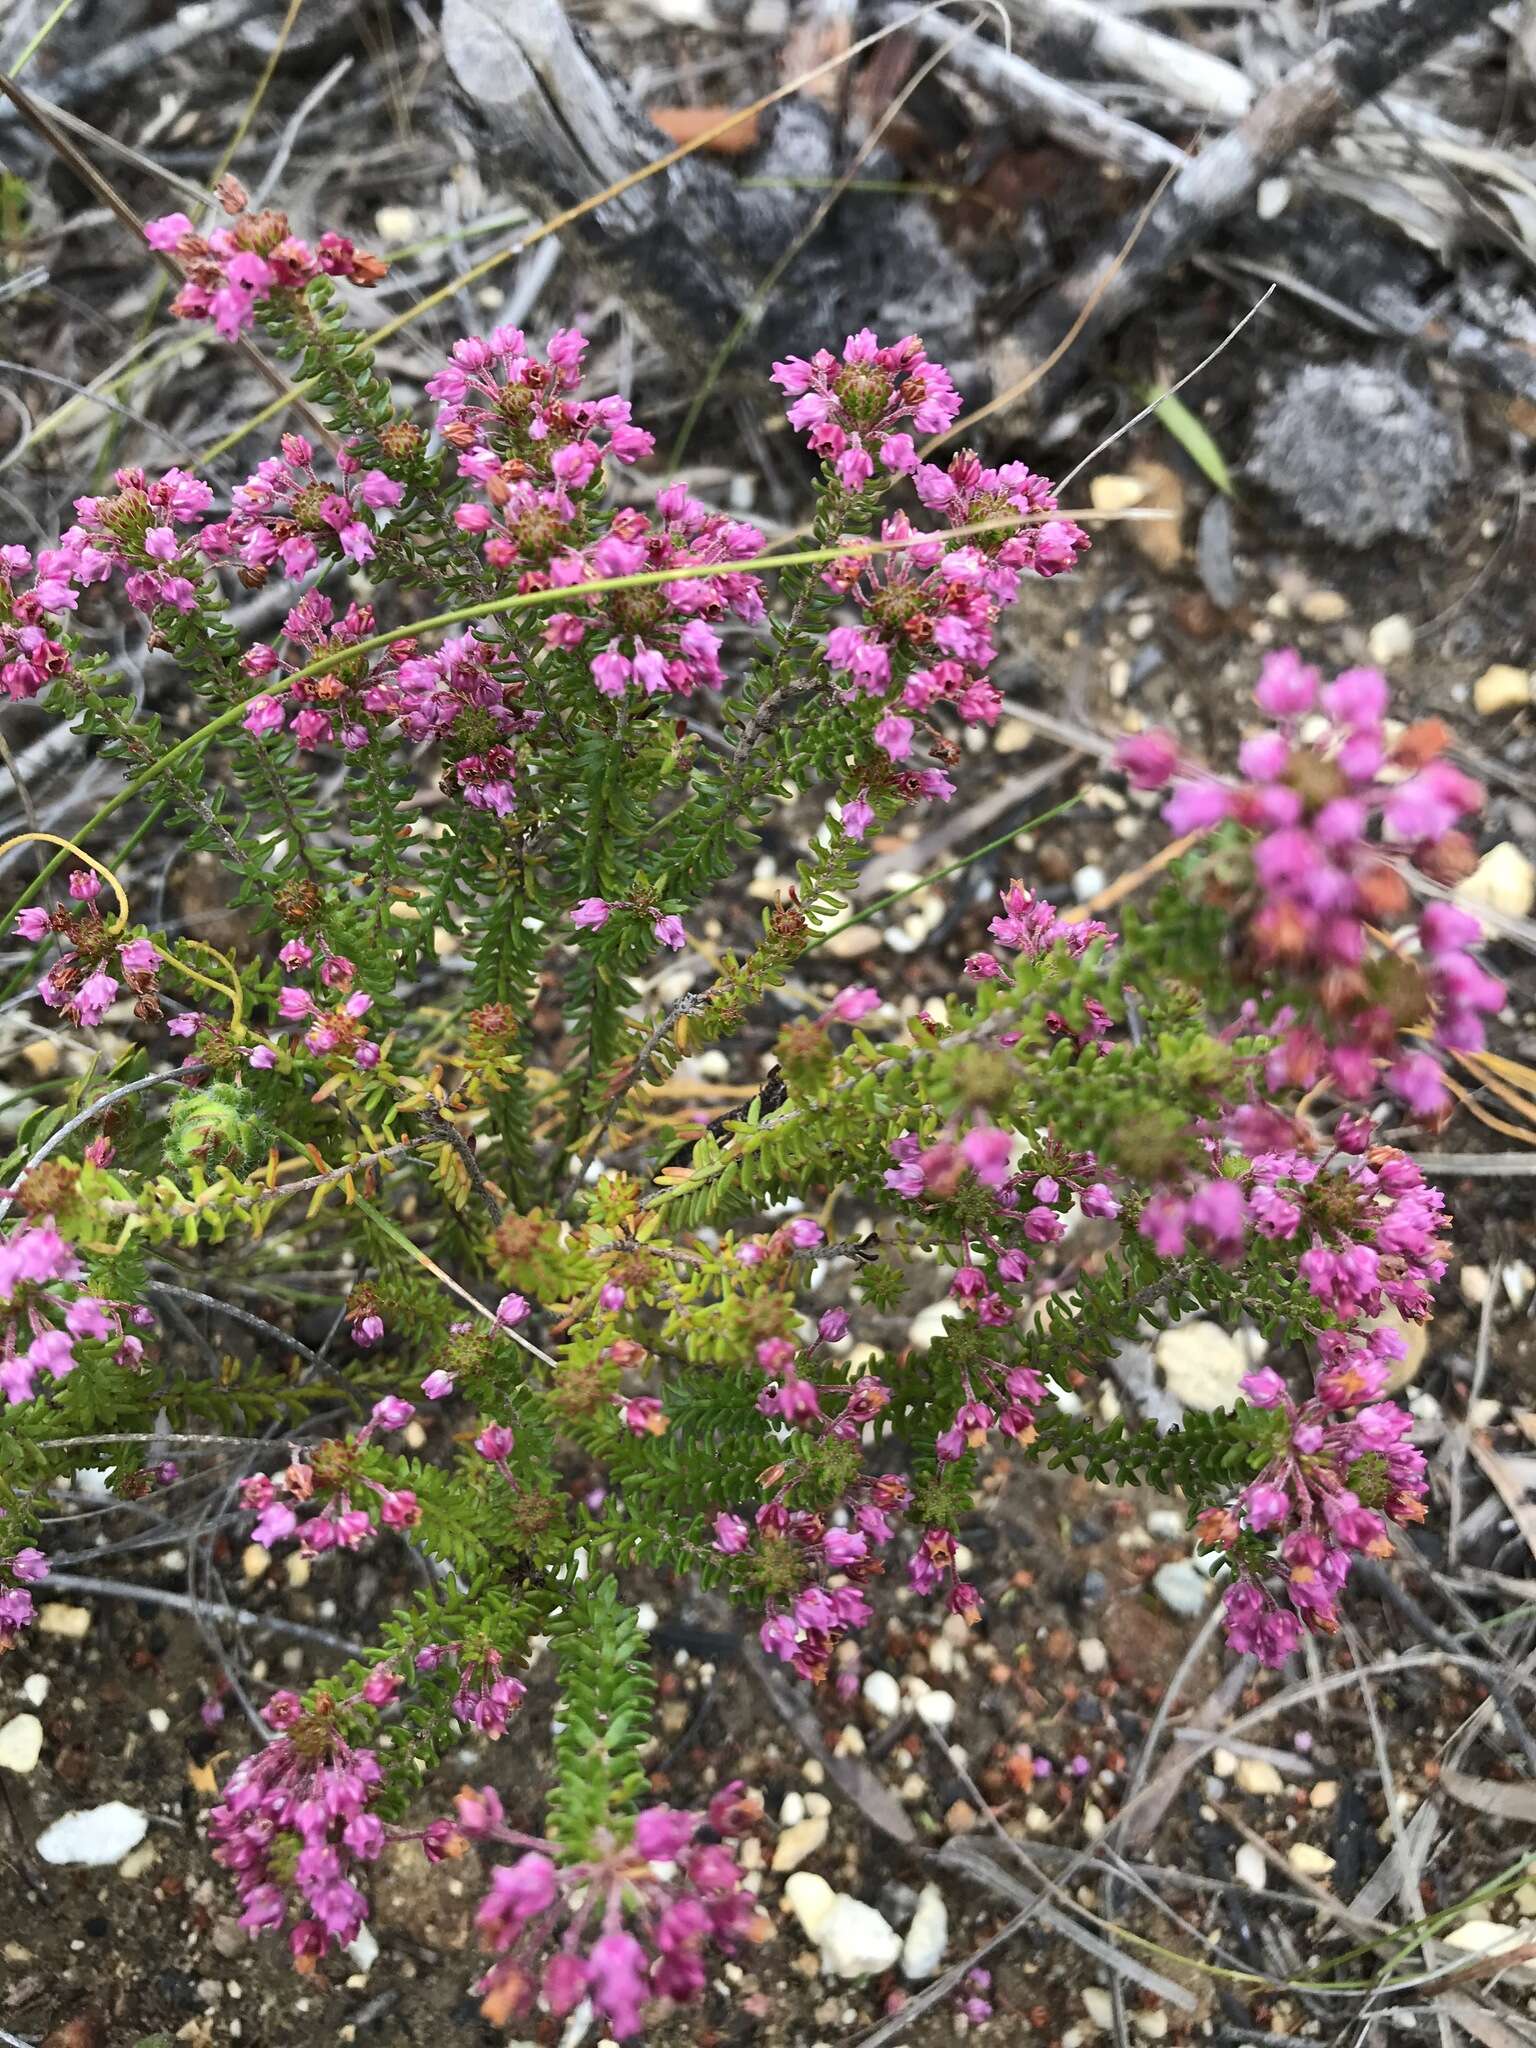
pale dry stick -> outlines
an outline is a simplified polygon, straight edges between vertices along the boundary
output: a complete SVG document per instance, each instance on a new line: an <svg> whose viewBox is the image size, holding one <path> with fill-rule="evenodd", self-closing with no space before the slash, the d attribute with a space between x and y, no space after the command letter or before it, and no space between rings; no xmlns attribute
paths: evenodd
<svg viewBox="0 0 1536 2048"><path fill-rule="evenodd" d="M206 188L134 147L112 136L77 114L53 101L34 94L34 101L50 119L85 141L154 178L185 199L197 203L205 202L207 195ZM93 221L102 222L111 210L104 208L102 213L90 216ZM75 220L70 226L84 225L83 221Z"/></svg>
<svg viewBox="0 0 1536 2048"><path fill-rule="evenodd" d="M1323 142L1360 107L1454 36L1490 12L1494 0L1384 0L1349 18L1349 33L1336 35L1259 97L1237 125L1166 180L1135 222L1135 254L1120 255L1126 232L1118 225L1040 301L1007 344L1006 356L1023 360L1027 368L987 410L1003 411L1040 385L1066 354L1058 338L1067 322L1073 341L1121 323L1229 218L1251 200L1259 185L1302 148Z"/></svg>
<svg viewBox="0 0 1536 2048"><path fill-rule="evenodd" d="M1010 7L1036 30L1049 31L1078 46L1106 69L1139 80L1187 111L1228 123L1240 120L1254 104L1254 87L1239 68L1194 46L1189 42L1126 20L1123 15L1092 0L1009 0Z"/></svg>
<svg viewBox="0 0 1536 2048"><path fill-rule="evenodd" d="M199 1291L152 1279L145 1283L147 1293L164 1296L173 1301L202 1307L257 1334L267 1337L282 1348L297 1352L310 1366L319 1367L324 1362L313 1350L296 1337L252 1312Z"/></svg>
<svg viewBox="0 0 1536 2048"><path fill-rule="evenodd" d="M51 1590L93 1597L129 1599L155 1604L174 1611L201 1615L239 1627L288 1635L342 1652L351 1658L369 1655L367 1647L322 1630L278 1616L268 1616L247 1608L198 1600L193 1596L139 1584L121 1583L92 1576L50 1572L39 1584Z"/></svg>
<svg viewBox="0 0 1536 2048"><path fill-rule="evenodd" d="M1086 149L1125 172L1139 175L1156 174L1185 162L1185 152L1159 134L1106 108L1096 97L1045 72L1023 58L972 35L960 42L951 59L953 71L994 103L1034 125L1080 154ZM919 23L913 33L927 42L943 32L937 23Z"/></svg>

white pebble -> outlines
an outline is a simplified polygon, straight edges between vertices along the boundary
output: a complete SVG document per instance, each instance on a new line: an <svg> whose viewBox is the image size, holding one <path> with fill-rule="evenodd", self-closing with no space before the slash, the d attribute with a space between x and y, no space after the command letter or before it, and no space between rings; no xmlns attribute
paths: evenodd
<svg viewBox="0 0 1536 2048"><path fill-rule="evenodd" d="M953 1722L956 1710L956 1703L952 1695L939 1690L929 1690L917 1698L914 1704L917 1717L927 1726L938 1731L946 1730Z"/></svg>
<svg viewBox="0 0 1536 2048"><path fill-rule="evenodd" d="M32 1707L39 1707L46 1701L50 1688L50 1681L47 1675L42 1673L32 1673L24 1681L21 1688L23 1696Z"/></svg>
<svg viewBox="0 0 1536 2048"><path fill-rule="evenodd" d="M1078 1647L1079 1660L1084 1671L1089 1675L1100 1675L1107 1669L1108 1655L1106 1646L1100 1638L1087 1637L1080 1640Z"/></svg>
<svg viewBox="0 0 1536 2048"><path fill-rule="evenodd" d="M837 1894L830 1911L820 1924L817 1938L824 1973L847 1978L858 1978L882 1972L895 1964L903 1951L902 1939L877 1910L848 1895Z"/></svg>
<svg viewBox="0 0 1536 2048"><path fill-rule="evenodd" d="M41 1633L72 1640L82 1640L89 1630L92 1618L90 1609L61 1602L46 1602L39 1611L37 1625Z"/></svg>
<svg viewBox="0 0 1536 2048"><path fill-rule="evenodd" d="M1089 863L1080 867L1072 876L1072 886L1075 898L1080 903L1088 901L1099 894L1106 886L1107 878L1105 872L1099 865Z"/></svg>
<svg viewBox="0 0 1536 2048"><path fill-rule="evenodd" d="M1415 636L1411 620L1403 614L1392 614L1380 620L1372 627L1368 636L1368 651L1371 662L1382 669L1389 669L1405 660L1412 654Z"/></svg>
<svg viewBox="0 0 1536 2048"><path fill-rule="evenodd" d="M782 1831L775 1844L771 1868L776 1873L791 1873L825 1844L829 1829L829 1822L825 1816L813 1816L801 1820Z"/></svg>
<svg viewBox="0 0 1536 2048"><path fill-rule="evenodd" d="M809 1940L818 1941L820 1932L836 1903L837 1895L825 1879L814 1873L799 1871L790 1876L785 1886L785 1897L792 1913Z"/></svg>
<svg viewBox="0 0 1536 2048"><path fill-rule="evenodd" d="M68 1812L55 1822L36 1840L37 1855L50 1864L101 1867L118 1863L143 1840L149 1824L146 1815L120 1801L111 1801L93 1808Z"/></svg>
<svg viewBox="0 0 1536 2048"><path fill-rule="evenodd" d="M943 1896L937 1885L929 1884L922 1889L901 1949L901 1968L903 1976L910 1982L922 1981L934 1975L942 1964L948 1938L948 1913Z"/></svg>
<svg viewBox="0 0 1536 2048"><path fill-rule="evenodd" d="M17 1714L0 1727L0 1767L20 1775L27 1775L35 1768L41 1753L43 1738L42 1724L34 1714Z"/></svg>
<svg viewBox="0 0 1536 2048"><path fill-rule="evenodd" d="M1303 1842L1290 1847L1287 1859L1291 1867L1300 1874L1316 1878L1325 1876L1334 1869L1334 1859L1321 1849L1311 1844Z"/></svg>
<svg viewBox="0 0 1536 2048"><path fill-rule="evenodd" d="M873 1711L887 1721L894 1719L901 1711L901 1694L897 1679L891 1674L882 1670L874 1670L867 1675L862 1685L862 1696Z"/></svg>
<svg viewBox="0 0 1536 2048"><path fill-rule="evenodd" d="M1482 906L1510 916L1523 917L1529 913L1536 899L1536 867L1525 853L1510 840L1496 845L1485 854L1475 870L1456 890L1456 900L1475 908Z"/></svg>
<svg viewBox="0 0 1536 2048"><path fill-rule="evenodd" d="M163 1736L170 1730L170 1717L164 1709L156 1707L149 1710L146 1718L152 1731Z"/></svg>
<svg viewBox="0 0 1536 2048"><path fill-rule="evenodd" d="M1268 1874L1266 1860L1256 1844L1245 1842L1237 1851L1234 1864L1235 1873L1239 1881L1250 1889L1260 1890L1265 1887Z"/></svg>
<svg viewBox="0 0 1536 2048"><path fill-rule="evenodd" d="M1275 1766L1266 1760L1253 1758L1243 1758L1238 1762L1235 1777L1238 1789L1246 1794L1265 1797L1283 1795L1285 1788L1284 1782Z"/></svg>
<svg viewBox="0 0 1536 2048"><path fill-rule="evenodd" d="M1164 1332L1158 1341L1155 1355L1170 1390L1185 1407L1205 1412L1234 1407L1241 1398L1241 1381L1248 1369L1247 1350L1237 1339L1210 1322L1196 1319Z"/></svg>

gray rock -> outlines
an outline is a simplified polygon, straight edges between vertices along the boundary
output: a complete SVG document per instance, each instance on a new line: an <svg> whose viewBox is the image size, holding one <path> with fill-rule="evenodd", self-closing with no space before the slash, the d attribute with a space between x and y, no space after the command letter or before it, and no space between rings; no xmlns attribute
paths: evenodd
<svg viewBox="0 0 1536 2048"><path fill-rule="evenodd" d="M1444 512L1447 488L1467 475L1468 455L1462 432L1430 395L1389 362L1309 364L1291 374L1256 418L1247 469L1252 477L1292 504L1305 522L1348 546L1362 547L1389 534L1428 536Z"/></svg>
<svg viewBox="0 0 1536 2048"><path fill-rule="evenodd" d="M1203 1614L1212 1590L1210 1583L1190 1560L1179 1560L1162 1565L1153 1578L1153 1588L1166 1607L1176 1614L1188 1618L1197 1618Z"/></svg>

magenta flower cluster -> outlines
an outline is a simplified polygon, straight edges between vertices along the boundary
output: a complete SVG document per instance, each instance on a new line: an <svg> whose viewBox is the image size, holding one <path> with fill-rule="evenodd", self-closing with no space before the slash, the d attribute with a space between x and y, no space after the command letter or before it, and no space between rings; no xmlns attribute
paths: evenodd
<svg viewBox="0 0 1536 2048"><path fill-rule="evenodd" d="M587 1999L613 2036L624 2041L641 2031L643 2008L654 1999L682 2005L700 1997L706 1985L706 1958L711 1948L728 1956L767 1930L726 1841L750 1828L759 1812L738 1781L717 1792L704 1814L658 1805L640 1813L628 1841L599 1840L591 1857L561 1863L559 1847L509 1828L501 1801L491 1788L458 1795L458 1825L470 1840L520 1849L516 1861L496 1866L475 1918L483 1944L495 1958L481 1983L485 2016L503 2025L527 2015L538 2001L559 2020Z"/></svg>
<svg viewBox="0 0 1536 2048"><path fill-rule="evenodd" d="M1434 719L1389 734L1389 684L1378 671L1353 668L1328 684L1292 650L1267 656L1254 699L1275 723L1243 744L1238 761L1244 779L1236 788L1207 775L1179 780L1162 814L1175 832L1201 831L1232 820L1252 832L1252 890L1239 931L1251 973L1293 1000L1266 1071L1271 1088L1307 1090L1324 1082L1347 1101L1366 1101L1384 1068L1388 1087L1419 1117L1435 1117L1451 1100L1439 1064L1428 1050L1404 1050L1398 1036L1406 1025L1425 1024L1432 1044L1459 1052L1483 1048L1486 1020L1503 1006L1505 990L1468 951L1480 936L1477 921L1444 901L1430 901L1419 912L1413 952L1373 944L1372 931L1403 918L1411 904L1404 870L1415 868L1436 884L1452 883L1467 874L1473 859L1461 822L1482 807L1482 789L1443 757L1448 735ZM1133 782L1148 789L1163 786L1177 770L1177 750L1167 735L1152 732L1122 744L1118 758Z"/></svg>
<svg viewBox="0 0 1536 2048"><path fill-rule="evenodd" d="M170 308L179 318L210 322L225 340L234 340L253 322L258 306L278 292L298 293L321 275L348 280L366 287L379 283L387 268L377 257L360 252L348 238L329 230L312 246L291 232L285 215L274 212L244 214L244 195L233 188L225 209L237 215L234 225L201 233L184 213L172 213L148 222L144 234L151 247L176 259L186 276Z"/></svg>
<svg viewBox="0 0 1536 2048"><path fill-rule="evenodd" d="M8 1558L0 1557L0 1654L16 1646L23 1630L36 1618L35 1600L30 1588L46 1578L49 1570L49 1558L36 1546L23 1546Z"/></svg>
<svg viewBox="0 0 1536 2048"><path fill-rule="evenodd" d="M71 872L68 882L70 898L82 908L32 906L19 912L12 927L16 935L35 945L55 936L67 949L49 966L37 983L37 993L46 1005L83 1029L99 1026L126 984L135 999L135 1014L147 1022L160 1019L157 978L162 965L161 952L144 937L125 938L103 920L97 905L103 883L93 871L78 869Z"/></svg>
<svg viewBox="0 0 1536 2048"><path fill-rule="evenodd" d="M111 1362L124 1369L136 1369L144 1357L144 1341L134 1331L154 1327L151 1311L141 1307L129 1308L80 1289L84 1271L75 1252L47 1218L14 1228L0 1243L0 1387L9 1406L37 1399L40 1381L62 1381L78 1368L76 1346L89 1340L109 1345Z"/></svg>
<svg viewBox="0 0 1536 2048"><path fill-rule="evenodd" d="M383 1770L373 1749L352 1747L345 1739L334 1712L307 1714L296 1693L279 1691L268 1702L263 1715L279 1737L238 1764L208 1820L215 1860L232 1872L242 1905L240 1924L252 1933L283 1926L295 1894L301 1914L289 1932L289 1946L297 1967L310 1971L329 1948L355 1941L369 1912L368 1899L353 1879L382 1853L389 1834L374 1808L383 1787Z"/></svg>

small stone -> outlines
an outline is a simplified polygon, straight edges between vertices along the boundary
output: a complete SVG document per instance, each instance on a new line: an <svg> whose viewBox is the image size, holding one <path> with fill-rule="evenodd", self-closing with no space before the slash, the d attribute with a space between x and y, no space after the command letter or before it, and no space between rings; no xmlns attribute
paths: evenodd
<svg viewBox="0 0 1536 2048"><path fill-rule="evenodd" d="M1536 1270L1527 1261L1511 1261L1503 1270L1503 1283L1505 1292L1511 1304L1518 1312L1523 1311L1536 1289Z"/></svg>
<svg viewBox="0 0 1536 2048"><path fill-rule="evenodd" d="M834 933L821 943L822 949L833 957L842 960L858 959L880 949L883 943L883 935L873 924L859 923Z"/></svg>
<svg viewBox="0 0 1536 2048"><path fill-rule="evenodd" d="M947 1944L949 1927L947 1909L942 1893L936 1885L930 1884L922 1888L902 1946L901 1957L901 1972L908 1982L919 1982L932 1977L941 1966Z"/></svg>
<svg viewBox="0 0 1536 2048"><path fill-rule="evenodd" d="M1166 2013L1161 2007L1149 2010L1134 2010L1131 2016L1133 2028L1145 2038L1154 2041L1163 2039L1167 2036L1169 2021Z"/></svg>
<svg viewBox="0 0 1536 2048"><path fill-rule="evenodd" d="M1156 1347L1156 1357L1169 1389L1185 1407L1204 1412L1233 1407L1241 1400L1240 1382L1248 1370L1247 1350L1238 1340L1209 1321L1197 1320L1183 1323L1161 1334Z"/></svg>
<svg viewBox="0 0 1536 2048"><path fill-rule="evenodd" d="M90 1609L61 1602L45 1602L39 1611L37 1625L40 1632L70 1640L82 1640L89 1631L92 1617Z"/></svg>
<svg viewBox="0 0 1536 2048"><path fill-rule="evenodd" d="M1284 212L1290 200L1292 188L1289 180L1282 177L1272 177L1260 181L1255 194L1255 207L1259 220L1266 222L1276 219Z"/></svg>
<svg viewBox="0 0 1536 2048"><path fill-rule="evenodd" d="M902 1704L900 1689L896 1679L891 1673L881 1670L874 1670L867 1675L862 1685L862 1696L867 1705L884 1720L893 1720L901 1711Z"/></svg>
<svg viewBox="0 0 1536 2048"><path fill-rule="evenodd" d="M32 1673L24 1680L21 1689L23 1696L32 1707L39 1707L46 1702L50 1688L50 1681L47 1675L42 1673Z"/></svg>
<svg viewBox="0 0 1536 2048"><path fill-rule="evenodd" d="M1532 700L1531 676L1527 670L1501 663L1490 666L1473 685L1473 701L1478 714L1490 717L1529 705Z"/></svg>
<svg viewBox="0 0 1536 2048"><path fill-rule="evenodd" d="M1412 654L1415 636L1411 621L1404 614L1392 614L1380 620L1372 627L1368 636L1368 651L1371 662L1379 668L1389 669L1404 661Z"/></svg>
<svg viewBox="0 0 1536 2048"><path fill-rule="evenodd" d="M1077 869L1072 878L1072 887L1075 899L1079 903L1085 903L1100 894L1106 886L1107 877L1103 868L1090 862Z"/></svg>
<svg viewBox="0 0 1536 2048"><path fill-rule="evenodd" d="M793 1827L805 1818L806 1808L803 1795L797 1790L792 1790L786 1794L779 1811L778 1820L781 1829Z"/></svg>
<svg viewBox="0 0 1536 2048"><path fill-rule="evenodd" d="M824 1816L814 1816L799 1821L780 1832L775 1844L771 1866L775 1873L791 1873L825 1844L829 1830L829 1822Z"/></svg>
<svg viewBox="0 0 1536 2048"><path fill-rule="evenodd" d="M156 1707L149 1710L147 1716L148 1725L155 1734L164 1735L170 1730L170 1717L164 1709Z"/></svg>
<svg viewBox="0 0 1536 2048"><path fill-rule="evenodd" d="M952 1725L956 1711L956 1702L951 1694L938 1690L929 1690L918 1697L913 1704L917 1718L930 1728L941 1732Z"/></svg>
<svg viewBox="0 0 1536 2048"><path fill-rule="evenodd" d="M93 1808L66 1812L37 1838L36 1853L48 1864L102 1867L118 1863L143 1840L149 1824L146 1815L120 1801L111 1801Z"/></svg>
<svg viewBox="0 0 1536 2048"><path fill-rule="evenodd" d="M348 1945L345 1951L357 1970L366 1975L378 1959L380 1951L377 1939L369 1925L365 1921L354 1940Z"/></svg>
<svg viewBox="0 0 1536 2048"><path fill-rule="evenodd" d="M1496 845L1485 854L1472 874L1456 890L1456 899L1474 907L1483 906L1510 916L1522 917L1529 914L1536 899L1536 868L1529 857L1513 842L1505 841Z"/></svg>
<svg viewBox="0 0 1536 2048"><path fill-rule="evenodd" d="M1339 1792L1338 1782L1323 1780L1313 1785L1308 1795L1310 1808L1321 1811L1330 1809L1336 1804Z"/></svg>
<svg viewBox="0 0 1536 2048"><path fill-rule="evenodd" d="M1213 1775L1219 1779L1231 1779L1236 1771L1238 1761L1234 1753L1223 1747L1217 1746L1212 1753L1211 1766Z"/></svg>
<svg viewBox="0 0 1536 2048"><path fill-rule="evenodd" d="M22 1775L30 1774L35 1768L42 1753L43 1729L40 1721L34 1714L24 1713L13 1717L0 1727L0 1768Z"/></svg>
<svg viewBox="0 0 1536 2048"><path fill-rule="evenodd" d="M800 1870L790 1876L785 1886L785 1897L792 1913L807 1938L814 1942L818 1940L820 1930L834 1908L837 1896L830 1884L818 1875Z"/></svg>
<svg viewBox="0 0 1536 2048"><path fill-rule="evenodd" d="M902 1955L902 1939L875 1909L848 1895L837 1894L830 1912L821 1922L817 1938L824 1973L852 1979L876 1974L892 1967Z"/></svg>
<svg viewBox="0 0 1536 2048"><path fill-rule="evenodd" d="M848 1723L841 1730L833 1748L833 1755L839 1757L860 1757L865 1754L866 1746L862 1731L853 1723Z"/></svg>
<svg viewBox="0 0 1536 2048"><path fill-rule="evenodd" d="M1161 1565L1153 1579L1154 1589L1164 1605L1176 1614L1188 1618L1196 1618L1203 1614L1211 1591L1209 1580L1188 1560L1179 1560Z"/></svg>
<svg viewBox="0 0 1536 2048"><path fill-rule="evenodd" d="M1264 1890L1267 1880L1267 1863L1260 1849L1254 1843L1244 1843L1238 1849L1234 1862L1235 1874L1239 1881L1249 1889Z"/></svg>
<svg viewBox="0 0 1536 2048"><path fill-rule="evenodd" d="M241 1559L242 1572L247 1582L259 1581L269 1570L273 1561L270 1552L260 1544L250 1543L243 1549Z"/></svg>
<svg viewBox="0 0 1536 2048"><path fill-rule="evenodd" d="M1350 607L1347 598L1341 593L1330 590L1318 590L1307 593L1301 600L1298 608L1305 619L1314 624L1332 624L1340 622L1349 616Z"/></svg>
<svg viewBox="0 0 1536 2048"><path fill-rule="evenodd" d="M1335 1868L1334 1859L1317 1846L1303 1842L1293 1845L1288 1852L1287 1860L1291 1867L1302 1875L1315 1878L1325 1877Z"/></svg>
<svg viewBox="0 0 1536 2048"><path fill-rule="evenodd" d="M1159 1508L1151 1511L1146 1518L1146 1531L1150 1537L1160 1542L1180 1541L1186 1533L1186 1517L1177 1510L1165 1508Z"/></svg>
<svg viewBox="0 0 1536 2048"><path fill-rule="evenodd" d="M952 1835L963 1835L972 1832L978 1824L979 1817L975 1808L965 1799L957 1799L946 1811L944 1819L947 1832Z"/></svg>
<svg viewBox="0 0 1536 2048"><path fill-rule="evenodd" d="M1094 477L1089 483L1089 498L1094 510L1101 513L1116 513L1139 505L1148 492L1147 482L1132 476L1110 473Z"/></svg>
<svg viewBox="0 0 1536 2048"><path fill-rule="evenodd" d="M1490 1282L1490 1275L1487 1268L1472 1263L1462 1267L1458 1283L1464 1300L1470 1307L1481 1307L1487 1298Z"/></svg>
<svg viewBox="0 0 1536 2048"><path fill-rule="evenodd" d="M131 1882L148 1873L159 1861L159 1846L153 1841L147 1840L128 1854L118 1867L118 1874L124 1881Z"/></svg>
<svg viewBox="0 0 1536 2048"><path fill-rule="evenodd" d="M1078 1644L1079 1661L1085 1673L1092 1676L1101 1674L1107 1669L1108 1655L1106 1646L1101 1639L1094 1637L1084 1637Z"/></svg>
<svg viewBox="0 0 1536 2048"><path fill-rule="evenodd" d="M1084 1988L1082 1995L1084 2007L1091 2022L1096 2028L1109 2029L1113 2024L1113 2001L1111 1993L1103 1987L1091 1986Z"/></svg>
<svg viewBox="0 0 1536 2048"><path fill-rule="evenodd" d="M1476 1955L1493 1955L1523 1943L1524 1937L1514 1928L1485 1919L1472 1919L1462 1923L1441 1938L1451 1947Z"/></svg>
<svg viewBox="0 0 1536 2048"><path fill-rule="evenodd" d="M1239 1791L1249 1795L1266 1797L1284 1795L1285 1783L1275 1766L1266 1760L1254 1758L1243 1758L1236 1764L1235 1781Z"/></svg>

